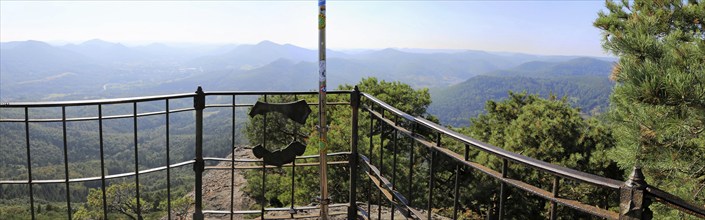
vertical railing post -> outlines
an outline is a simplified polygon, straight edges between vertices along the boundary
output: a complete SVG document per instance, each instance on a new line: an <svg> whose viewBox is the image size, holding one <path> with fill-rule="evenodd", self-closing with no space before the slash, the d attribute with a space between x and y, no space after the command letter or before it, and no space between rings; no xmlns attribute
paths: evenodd
<svg viewBox="0 0 705 220"><path fill-rule="evenodd" d="M506 207L504 207L506 204L506 199L507 195L506 188L506 184L503 180L500 184L500 194L498 212L498 219L503 219L503 217L506 211ZM502 178L507 178L508 174L508 163L507 159L503 159L502 162Z"/></svg>
<svg viewBox="0 0 705 220"><path fill-rule="evenodd" d="M370 120L369 133L368 138L369 136L369 143L368 156L371 163L372 159L374 142L373 140L374 132L374 116L372 112L373 107L370 104L369 111L369 116ZM372 183L371 178L368 178L367 195L367 209L368 215L371 215L371 211L372 195L371 191Z"/></svg>
<svg viewBox="0 0 705 220"><path fill-rule="evenodd" d="M397 159L398 131L396 127L397 126L399 126L399 117L395 115L394 125L395 125L393 137L393 152L392 173L392 178L391 187L393 190L396 189L396 181ZM394 205L395 197L392 197L392 200L390 205L391 207L391 219L394 219L395 213L395 207Z"/></svg>
<svg viewBox="0 0 705 220"><path fill-rule="evenodd" d="M24 107L24 114L25 118L24 122L25 126L25 131L26 151L27 157L28 185L30 196L30 207L31 219L34 220L36 219L35 212L34 202L33 179L32 174L31 152L29 130L29 114L28 107Z"/></svg>
<svg viewBox="0 0 705 220"><path fill-rule="evenodd" d="M231 168L230 197L230 220L234 220L234 199L235 177L235 146L236 118L236 96L232 95L232 112L231 129L232 127L231 134Z"/></svg>
<svg viewBox="0 0 705 220"><path fill-rule="evenodd" d="M360 92L357 86L355 86L350 98L352 112L351 139L351 153L349 158L350 174L350 190L348 212L348 219L357 219L357 207L356 203L357 185L358 171L357 173L358 161L358 118L360 99Z"/></svg>
<svg viewBox="0 0 705 220"><path fill-rule="evenodd" d="M411 140L409 156L409 162L408 167L409 165L408 186L408 205L412 207L414 197L413 186L414 183L413 178L414 157L414 153L416 142L414 138L416 135L418 124L415 122L413 122L412 129Z"/></svg>
<svg viewBox="0 0 705 220"><path fill-rule="evenodd" d="M559 188L560 181L560 177L556 176L553 181L552 192L553 198L558 198ZM550 219L553 220L557 219L557 204L555 201L551 201L550 204Z"/></svg>
<svg viewBox="0 0 705 220"><path fill-rule="evenodd" d="M67 211L68 217L68 219L72 219L72 213L70 186L69 182L70 176L69 178L68 153L67 134L66 111L66 106L62 106L62 125L63 147L63 154L64 164L65 178L66 196L67 202L66 200L67 205L68 213Z"/></svg>
<svg viewBox="0 0 705 220"><path fill-rule="evenodd" d="M296 168L295 170L296 164L296 158L292 161L291 176L291 182L290 203L290 208L289 212L292 219L294 219L294 215L298 212L295 208L295 184ZM298 139L297 135L299 134L300 130L300 129L299 125L295 123L294 126L294 130L293 134L294 141L298 141ZM298 100L297 96L298 95L294 94L294 100Z"/></svg>
<svg viewBox="0 0 705 220"><path fill-rule="evenodd" d="M263 159L262 163L261 194L262 198L260 210L261 214L260 219L264 220L265 210L267 198L266 200L266 164ZM267 130L267 115L266 113L262 115L263 120L262 127L262 145L266 150L267 144L268 135ZM266 103L268 102L267 98L267 94L263 94L264 102Z"/></svg>
<svg viewBox="0 0 705 220"><path fill-rule="evenodd" d="M167 215L168 219L172 219L171 198L171 175L170 168L171 170L170 153L170 113L169 100L168 97L165 101L165 135L166 159L167 189ZM102 157L102 146L101 144L101 159ZM107 214L104 218L107 219ZM102 143L102 138L101 141Z"/></svg>
<svg viewBox="0 0 705 220"><path fill-rule="evenodd" d="M100 153L101 175L101 182L102 200L103 214L103 218L107 220L108 219L107 198L106 194L105 161L103 133L103 121L102 108L102 104L99 104L98 107L99 132L99 141ZM170 208L169 211L170 213Z"/></svg>
<svg viewBox="0 0 705 220"><path fill-rule="evenodd" d="M201 220L205 218L202 212L202 175L204 170L203 149L203 111L205 108L205 95L200 85L198 87L196 92L196 96L194 96L194 108L196 113L195 118L195 162L193 168L195 172L195 210L193 214L193 220Z"/></svg>
<svg viewBox="0 0 705 220"><path fill-rule="evenodd" d="M454 194L453 211L453 219L458 219L459 198L459 182L460 168L460 164L458 163L456 163L455 170L455 176L453 194Z"/></svg>
<svg viewBox="0 0 705 220"><path fill-rule="evenodd" d="M380 178L383 175L384 171L384 149L385 125L383 121L385 118L384 114L385 110L382 106L380 109L380 117L378 120L380 128L380 145L379 152L380 150L379 167ZM381 189L378 193L377 199L378 203L378 215L377 219L381 219L382 207L382 192ZM381 181L380 184L381 186Z"/></svg>
<svg viewBox="0 0 705 220"><path fill-rule="evenodd" d="M429 187L428 208L428 219L432 219L433 197L433 189L435 185L435 178L434 180L436 158L436 150L432 148L431 149L431 157L430 161L429 178ZM436 147L439 148L441 147L441 133L437 133Z"/></svg>
<svg viewBox="0 0 705 220"><path fill-rule="evenodd" d="M649 207L651 201L645 194L645 190L647 186L641 167L636 166L633 169L628 179L622 187L620 187L620 205L619 220L649 220L653 218L653 214Z"/></svg>
<svg viewBox="0 0 705 220"><path fill-rule="evenodd" d="M138 148L139 146L137 116L137 102L133 102L133 129L134 147L135 175L135 189L136 209L136 213L138 220L143 220L142 213L142 205L140 201L141 195L140 197L139 168L139 159Z"/></svg>

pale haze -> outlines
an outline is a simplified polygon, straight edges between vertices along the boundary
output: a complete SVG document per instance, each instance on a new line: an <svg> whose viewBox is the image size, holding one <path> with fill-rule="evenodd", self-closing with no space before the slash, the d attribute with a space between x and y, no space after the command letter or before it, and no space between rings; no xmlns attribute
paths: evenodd
<svg viewBox="0 0 705 220"><path fill-rule="evenodd" d="M327 1L327 42L330 49L421 48L430 49L464 49L558 55L607 56L600 45L600 31L592 26L598 12L604 8L604 2L600 1ZM38 40L53 43L77 43L96 38L130 45L142 45L156 42L173 43L252 44L265 40L282 44L287 43L314 49L318 40L317 19L317 1L224 1L198 2L194 1L114 2L90 2L82 1L60 2L30 2L0 1L0 42Z"/></svg>

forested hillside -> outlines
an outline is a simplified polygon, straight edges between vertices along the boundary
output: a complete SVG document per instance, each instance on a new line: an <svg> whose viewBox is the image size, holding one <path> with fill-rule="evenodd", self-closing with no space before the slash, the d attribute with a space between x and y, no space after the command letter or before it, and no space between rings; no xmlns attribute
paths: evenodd
<svg viewBox="0 0 705 220"><path fill-rule="evenodd" d="M486 100L498 100L506 97L506 91L525 92L532 94L538 94L543 97L553 94L559 97L566 97L571 105L580 108L584 115L604 111L608 105L608 98L614 84L608 78L612 66L611 62L587 58L579 58L563 62L529 62L510 69L491 72L487 75L475 76L462 83L443 88L431 90L433 102L429 108L429 112L435 115L445 124L456 126L468 126L471 118L483 112Z"/></svg>

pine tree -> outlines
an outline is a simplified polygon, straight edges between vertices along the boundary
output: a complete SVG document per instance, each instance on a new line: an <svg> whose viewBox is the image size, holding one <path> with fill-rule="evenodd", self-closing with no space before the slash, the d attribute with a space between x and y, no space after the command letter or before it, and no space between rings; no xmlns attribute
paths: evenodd
<svg viewBox="0 0 705 220"><path fill-rule="evenodd" d="M614 139L610 130L595 118L585 119L579 114L581 110L571 107L566 98L558 99L554 96L544 99L536 95L529 95L525 92L515 93L510 91L507 99L500 101L488 101L485 108L486 112L471 120L473 125L462 130L466 135L477 138L488 143L529 157L578 170L610 178L618 178L624 173L604 154L614 146ZM505 214L517 219L535 219L541 215L546 219L550 213L545 212L545 201L520 190L513 190L508 197ZM599 189L569 181L561 184L559 195L564 198L576 199L587 204L596 204L603 208L616 206L610 198L616 196L608 190ZM552 183L552 178L521 165L511 164L508 169L510 178L519 179L538 187L549 188ZM487 176L479 176L483 181L474 184L470 193L472 200L479 200L481 204L489 204L487 193L497 189L496 184ZM502 168L502 159L482 151L476 150L472 157L474 161L497 170ZM563 211L560 218L573 219L590 218L583 213ZM474 210L479 213L484 211Z"/></svg>
<svg viewBox="0 0 705 220"><path fill-rule="evenodd" d="M705 36L702 23L705 19L705 3L696 1L684 2L680 0L659 0L655 1L638 1L606 2L607 12L601 12L593 25L602 30L604 49L619 57L619 63L614 67L611 77L617 84L611 96L610 116L613 123L617 146L610 155L625 169L635 166L643 167L648 183L663 189L701 205L705 200Z"/></svg>

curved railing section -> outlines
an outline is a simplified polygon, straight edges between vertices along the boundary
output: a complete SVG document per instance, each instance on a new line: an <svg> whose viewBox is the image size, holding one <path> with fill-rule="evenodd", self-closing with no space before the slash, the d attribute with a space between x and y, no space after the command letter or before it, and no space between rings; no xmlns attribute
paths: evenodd
<svg viewBox="0 0 705 220"><path fill-rule="evenodd" d="M431 150L430 176L434 175L434 160L437 154L442 154L453 160L456 164L479 171L499 181L500 185L499 206L498 217L502 220L506 198L506 188L508 184L516 188L543 198L551 202L550 211L551 220L556 218L556 205L560 205L584 212L597 217L612 219L646 219L650 218L648 211L649 200L653 200L697 217L705 218L705 210L687 202L673 195L645 183L639 167L635 169L627 181L616 180L595 175L564 167L521 155L474 139L420 117L410 115L388 104L369 94L361 93L365 100L360 103L367 103L363 108L373 118L396 132L411 138L416 142ZM618 190L620 195L619 212L582 203L576 200L559 197L557 192L560 187L559 177L607 189ZM378 168L373 165L367 157L360 155L363 164L370 173L370 177L380 190L386 191L385 197L408 218L419 219L432 219L431 211L433 206L432 198L434 182L430 179L427 211L425 216L421 216L420 212L415 207L409 206L407 199L396 191L396 187L380 175ZM551 192L507 176L508 163L512 163L543 172L554 176L553 187ZM483 165L468 160L468 150L471 148L483 151L502 159L502 171L496 171ZM465 145L464 156L445 147L441 146L441 137L450 138ZM401 125L404 121L414 128L420 126L430 129L431 133L435 135L436 140L432 140L416 133L415 129L408 129ZM454 202L453 219L457 218L458 206L458 181L456 177L454 189L455 196ZM367 214L370 210L360 210ZM392 115L385 117L385 112ZM458 175L457 167L454 175Z"/></svg>

